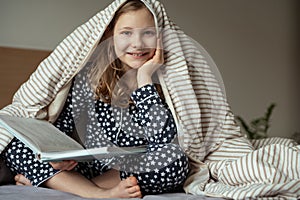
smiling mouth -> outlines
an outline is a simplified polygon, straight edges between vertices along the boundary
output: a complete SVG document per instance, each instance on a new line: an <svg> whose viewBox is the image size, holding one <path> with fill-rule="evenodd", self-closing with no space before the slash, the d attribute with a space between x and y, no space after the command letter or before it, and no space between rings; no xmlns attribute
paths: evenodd
<svg viewBox="0 0 300 200"><path fill-rule="evenodd" d="M143 53L132 53L128 52L127 54L128 54L134 57L139 58L144 56L148 54L147 52Z"/></svg>

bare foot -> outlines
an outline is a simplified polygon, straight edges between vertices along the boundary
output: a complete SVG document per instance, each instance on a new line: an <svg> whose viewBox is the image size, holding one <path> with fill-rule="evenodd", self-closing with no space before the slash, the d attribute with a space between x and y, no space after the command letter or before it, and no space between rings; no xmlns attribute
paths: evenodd
<svg viewBox="0 0 300 200"><path fill-rule="evenodd" d="M102 195L104 195L104 197L113 198L128 198L132 197L133 198L137 198L142 197L141 190L140 192L140 187L138 186L138 182L136 178L132 176L122 181L120 178L120 172L117 170L112 169L103 174L92 179L92 182L102 189Z"/></svg>
<svg viewBox="0 0 300 200"><path fill-rule="evenodd" d="M84 197L93 198L97 198L101 197L106 198L141 198L142 194L136 178L132 176L126 179L121 181L112 188L110 189L104 189L90 182L85 179L83 182L87 185L84 188L84 184L80 185L81 184L77 184L82 177L83 176L69 172L62 172L53 177L46 182L48 187L59 190L72 193ZM32 186L29 180L22 174L19 174L15 176L16 185L27 186ZM63 180L67 183L74 184L73 187L69 187L65 188L60 185L61 181L56 182L54 178L59 178L59 180ZM68 182L68 176L65 175L71 175L72 180ZM75 188L75 191L70 190L70 188ZM83 191L79 190L83 189Z"/></svg>
<svg viewBox="0 0 300 200"><path fill-rule="evenodd" d="M21 174L19 174L15 176L14 179L16 181L16 185L27 186L32 186L31 182L23 175Z"/></svg>
<svg viewBox="0 0 300 200"><path fill-rule="evenodd" d="M116 197L119 198L141 198L142 196L142 194L136 178L132 176L126 179L121 181L118 185L111 189L110 190L110 196L114 198Z"/></svg>
<svg viewBox="0 0 300 200"><path fill-rule="evenodd" d="M86 198L138 198L142 197L141 191L136 178L134 177L129 177L126 179L121 181L118 176L119 182L113 181L117 183L111 188L102 188L98 182L98 185L82 176L80 173L72 171L62 171L46 181L45 184L46 187L70 193ZM111 178L115 178L113 175Z"/></svg>

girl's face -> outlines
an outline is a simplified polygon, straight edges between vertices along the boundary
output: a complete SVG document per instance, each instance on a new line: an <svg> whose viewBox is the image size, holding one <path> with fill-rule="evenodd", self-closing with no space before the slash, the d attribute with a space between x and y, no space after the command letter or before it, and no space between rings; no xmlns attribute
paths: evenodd
<svg viewBox="0 0 300 200"><path fill-rule="evenodd" d="M141 66L147 61L153 57L156 49L157 39L157 35L154 20L152 14L145 8L136 11L132 11L122 14L117 21L115 25L113 35L114 45L114 49L117 56L120 60L131 68L137 69Z"/></svg>

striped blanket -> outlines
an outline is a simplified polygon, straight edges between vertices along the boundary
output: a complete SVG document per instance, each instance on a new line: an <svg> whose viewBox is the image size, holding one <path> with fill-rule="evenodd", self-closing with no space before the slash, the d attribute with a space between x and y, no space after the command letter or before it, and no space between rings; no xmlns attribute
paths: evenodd
<svg viewBox="0 0 300 200"><path fill-rule="evenodd" d="M208 54L199 44L184 34L168 17L163 5L155 0L142 0L154 15L157 28L162 32L165 61L163 68L158 72L158 77L168 104L177 122L178 132L178 142L190 158L191 168L189 176L186 181L184 188L187 193L222 197L235 199L300 198L300 147L290 140L277 138L257 141L250 141L242 135L228 104L215 66ZM72 78L83 68L97 46L105 29L112 19L115 12L126 0L116 0L105 9L97 14L63 40L51 54L38 67L28 80L19 89L14 96L13 102L1 110L0 114L4 114L49 120L51 122L55 121L61 110L68 92ZM0 150L2 151L13 137L0 126Z"/></svg>

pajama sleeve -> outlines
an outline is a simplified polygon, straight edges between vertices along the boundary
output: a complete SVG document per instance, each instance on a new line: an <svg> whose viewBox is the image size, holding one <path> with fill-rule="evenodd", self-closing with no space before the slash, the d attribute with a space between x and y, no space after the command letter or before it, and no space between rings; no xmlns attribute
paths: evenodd
<svg viewBox="0 0 300 200"><path fill-rule="evenodd" d="M70 90L63 109L60 115L54 124L54 125L67 135L72 135L76 129L76 125L77 127L80 123L80 119L81 121L85 116L87 105L89 102L91 98L87 98L90 96L88 93L86 85L86 78L83 74L79 73L74 79Z"/></svg>
<svg viewBox="0 0 300 200"><path fill-rule="evenodd" d="M174 138L177 132L175 123L171 113L166 103L163 102L158 93L154 85L153 84L149 84L138 89L132 93L131 97L137 108L137 113L133 116L133 120L134 120L141 126L142 126L145 131L145 136L150 144L153 143L159 144L160 143L170 143Z"/></svg>

